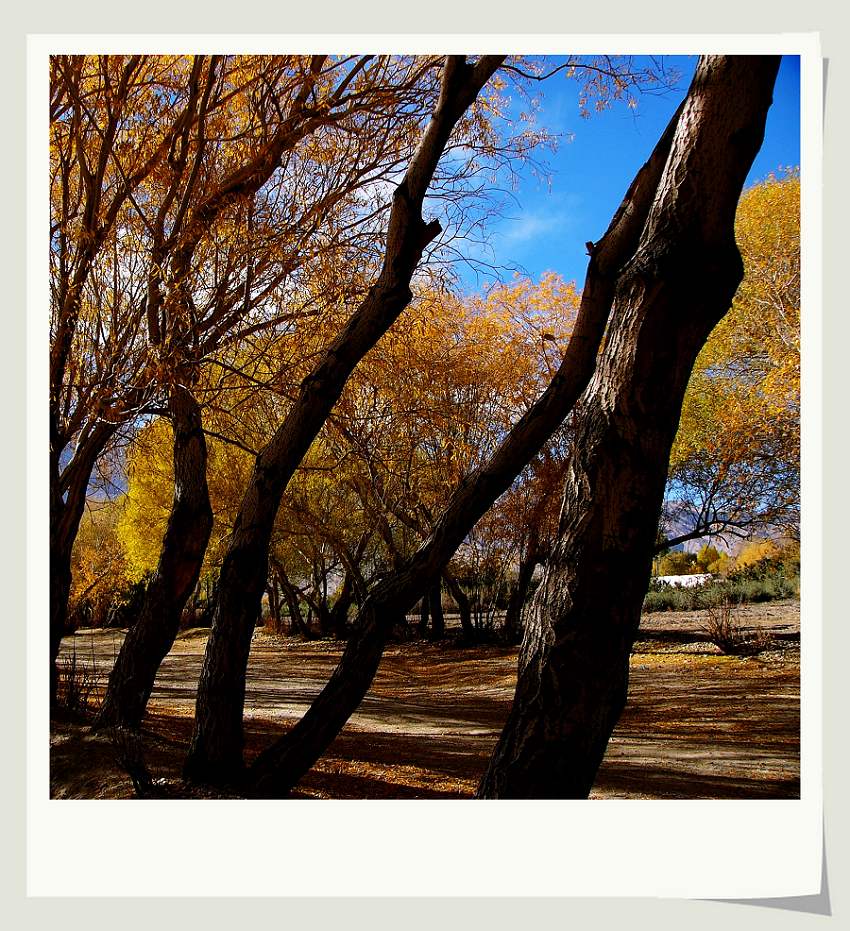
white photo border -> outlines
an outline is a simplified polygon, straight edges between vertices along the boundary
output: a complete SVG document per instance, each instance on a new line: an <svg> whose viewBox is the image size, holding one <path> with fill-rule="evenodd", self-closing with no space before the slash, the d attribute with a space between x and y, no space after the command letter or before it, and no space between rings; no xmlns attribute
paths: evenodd
<svg viewBox="0 0 850 931"><path fill-rule="evenodd" d="M27 462L27 727L27 892L36 896L591 896L765 898L816 894L821 889L822 825L822 445L821 398L822 59L817 35L548 36L306 35L253 35L38 35L28 39ZM788 54L801 56L802 307L803 324L801 695L801 796L799 800L501 801L166 801L58 801L49 799L48 625L47 556L48 513L46 456L48 275L43 236L49 213L46 109L49 53L322 52L561 53ZM80 855L79 837L85 837L85 855Z"/></svg>

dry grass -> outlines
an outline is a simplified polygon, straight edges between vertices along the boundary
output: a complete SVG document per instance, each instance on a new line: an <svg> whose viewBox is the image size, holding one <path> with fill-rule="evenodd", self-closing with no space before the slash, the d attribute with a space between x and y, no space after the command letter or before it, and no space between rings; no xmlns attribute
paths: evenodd
<svg viewBox="0 0 850 931"><path fill-rule="evenodd" d="M94 710L100 702L102 678L94 659L88 660L81 659L75 650L58 658L58 685L57 690L58 704L64 711L74 715L85 715Z"/></svg>

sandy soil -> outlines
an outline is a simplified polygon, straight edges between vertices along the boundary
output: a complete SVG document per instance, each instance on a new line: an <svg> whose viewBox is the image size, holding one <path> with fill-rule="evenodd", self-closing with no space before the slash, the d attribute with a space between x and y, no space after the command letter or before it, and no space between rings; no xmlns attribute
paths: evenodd
<svg viewBox="0 0 850 931"><path fill-rule="evenodd" d="M727 657L705 640L703 612L667 612L645 615L632 658L629 702L610 743L592 798L786 798L799 796L799 605L793 601L739 607L741 623L770 633L772 646L755 657ZM458 798L472 795L508 712L515 682L516 650L503 647L457 648L453 644L406 643L389 646L369 695L327 753L298 788L298 795L319 798ZM329 641L306 642L256 631L247 682L246 733L249 758L296 721L318 693L337 662L343 646ZM180 779L180 768L191 729L194 696L207 630L183 632L160 670L144 727L144 755L155 781L153 791L160 797L211 796L208 792L188 790ZM70 716L54 721L51 737L51 794L58 798L132 798L132 782L118 762L119 753L109 735L91 735L81 720ZM63 642L63 656L72 652L104 682L124 635L119 631L80 631Z"/></svg>

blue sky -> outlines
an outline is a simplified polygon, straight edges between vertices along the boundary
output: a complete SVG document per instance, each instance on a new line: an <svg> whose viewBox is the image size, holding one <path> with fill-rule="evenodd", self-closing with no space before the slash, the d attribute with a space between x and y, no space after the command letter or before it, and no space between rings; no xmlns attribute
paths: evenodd
<svg viewBox="0 0 850 931"><path fill-rule="evenodd" d="M516 265L535 279L548 270L558 271L565 279L583 283L587 258L584 243L600 239L636 171L643 164L685 93L695 67L697 56L664 56L664 65L681 73L675 90L639 95L636 111L616 101L609 110L585 119L578 114L579 83L558 74L539 85L542 99L538 123L551 131L571 136L561 141L556 153L543 156L549 175L548 185L527 168L520 172L519 186L500 220L488 223L491 251L481 255L495 265ZM748 185L783 166L797 166L800 162L800 96L799 57L786 55L782 61L768 118L764 144L747 179ZM461 282L465 290L477 290L496 275L460 268ZM510 278L511 270L505 270L500 277ZM471 245L466 254L478 251Z"/></svg>

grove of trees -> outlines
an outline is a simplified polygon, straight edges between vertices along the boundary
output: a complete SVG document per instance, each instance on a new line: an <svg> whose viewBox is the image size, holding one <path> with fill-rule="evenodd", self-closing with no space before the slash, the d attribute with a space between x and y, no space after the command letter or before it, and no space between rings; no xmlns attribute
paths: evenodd
<svg viewBox="0 0 850 931"><path fill-rule="evenodd" d="M740 193L761 141L778 63L776 58L703 56L686 95L590 256L582 289L554 274L495 285L481 295L462 295L451 264L488 221L500 177L551 141L544 131L506 118L505 100L544 80L580 80L583 106L609 107L661 79L627 58L568 59L549 71L538 61L504 57L311 56L56 56L51 62L51 657L51 695L57 697L56 660L69 624L108 623L129 628L110 677L96 726L140 727L158 670L187 611L209 628L185 776L258 796L285 796L324 751L368 691L387 641L419 604L421 635L445 636L444 597L456 605L466 643L481 637L504 605L503 636L522 643L514 707L478 792L481 797L585 797L625 701L629 655L656 551L693 539L779 532L793 538L799 518L799 176L790 171ZM264 611L272 625L306 636L335 636L347 642L339 666L303 719L246 768L243 760L245 680L253 632Z"/></svg>

